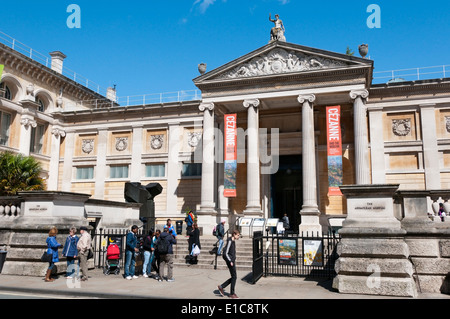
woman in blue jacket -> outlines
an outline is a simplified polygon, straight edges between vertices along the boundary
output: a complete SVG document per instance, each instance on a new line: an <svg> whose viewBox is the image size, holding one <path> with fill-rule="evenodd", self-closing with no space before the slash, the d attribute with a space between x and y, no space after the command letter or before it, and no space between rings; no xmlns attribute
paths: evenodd
<svg viewBox="0 0 450 319"><path fill-rule="evenodd" d="M79 238L76 234L77 230L75 227L71 227L69 234L67 238L63 249L62 254L67 260L67 264L66 277L73 277L75 274L75 261L78 255L77 243L78 243Z"/></svg>
<svg viewBox="0 0 450 319"><path fill-rule="evenodd" d="M49 262L49 267L48 267L45 279L45 282L51 282L55 280L51 278L50 278L53 267L56 262L59 262L58 251L58 249L63 246L57 242L56 237L58 231L56 227L52 227L49 232L49 233L48 237L46 241L48 249L47 250L47 254L52 254L53 258L52 257L52 261Z"/></svg>

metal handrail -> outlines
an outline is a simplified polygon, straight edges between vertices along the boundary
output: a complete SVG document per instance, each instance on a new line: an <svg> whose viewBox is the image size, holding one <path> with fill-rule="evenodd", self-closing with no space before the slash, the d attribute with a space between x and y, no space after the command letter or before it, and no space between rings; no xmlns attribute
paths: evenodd
<svg viewBox="0 0 450 319"><path fill-rule="evenodd" d="M434 77L429 77L429 75L439 75L443 78L450 76L450 65L441 65L439 66L435 66L414 68L374 72L374 80L386 79L393 80L397 79L405 81L410 80L419 80L430 79ZM375 76L377 75L384 75L382 76Z"/></svg>

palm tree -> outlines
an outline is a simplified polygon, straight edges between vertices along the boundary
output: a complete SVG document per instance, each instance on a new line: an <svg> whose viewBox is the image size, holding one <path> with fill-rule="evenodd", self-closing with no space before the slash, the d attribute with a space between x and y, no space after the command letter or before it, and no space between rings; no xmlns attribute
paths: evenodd
<svg viewBox="0 0 450 319"><path fill-rule="evenodd" d="M25 156L21 154L14 154L11 152L0 153L0 196L14 196L21 191L25 191L44 190L46 187L44 179L40 177L42 170L41 164L34 158L30 156Z"/></svg>

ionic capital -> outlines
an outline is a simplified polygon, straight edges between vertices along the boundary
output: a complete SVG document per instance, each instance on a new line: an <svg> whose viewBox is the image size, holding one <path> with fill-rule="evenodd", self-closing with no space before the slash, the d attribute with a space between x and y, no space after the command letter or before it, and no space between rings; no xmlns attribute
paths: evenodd
<svg viewBox="0 0 450 319"><path fill-rule="evenodd" d="M24 118L20 121L21 125L22 125L27 128L31 126L32 128L36 128L37 127L37 123L34 119L30 118Z"/></svg>
<svg viewBox="0 0 450 319"><path fill-rule="evenodd" d="M359 97L365 99L369 97L369 91L365 89L362 89L358 90L353 90L350 92L350 96L353 101Z"/></svg>
<svg viewBox="0 0 450 319"><path fill-rule="evenodd" d="M51 132L55 137L65 137L66 135L66 133L64 129L60 127L54 127Z"/></svg>
<svg viewBox="0 0 450 319"><path fill-rule="evenodd" d="M314 103L316 99L316 96L313 94L307 94L303 95L299 95L297 99L300 104L304 104L305 102Z"/></svg>
<svg viewBox="0 0 450 319"><path fill-rule="evenodd" d="M257 108L260 104L260 100L258 99L248 99L243 102L243 104L245 108L249 108L251 106Z"/></svg>
<svg viewBox="0 0 450 319"><path fill-rule="evenodd" d="M199 109L202 113L203 112L207 109L210 111L212 111L216 108L215 107L214 103L203 103L199 105Z"/></svg>

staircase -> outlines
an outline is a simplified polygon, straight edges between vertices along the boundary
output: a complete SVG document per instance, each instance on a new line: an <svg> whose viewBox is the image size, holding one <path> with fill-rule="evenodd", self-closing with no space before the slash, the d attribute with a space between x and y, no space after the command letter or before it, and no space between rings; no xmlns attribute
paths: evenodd
<svg viewBox="0 0 450 319"><path fill-rule="evenodd" d="M216 256L215 251L215 245L217 241L217 238L212 236L200 236L201 252L197 259L198 263L194 265L190 264L187 259L189 254L188 247L188 237L181 235L177 235L177 245L173 245L174 255L174 268L181 267L191 267L201 269L213 269L217 263L217 270L226 270L228 269L225 262L221 256ZM240 238L236 243L236 270L252 272L253 256L253 243L251 238ZM226 244L226 239L224 239L224 247Z"/></svg>

